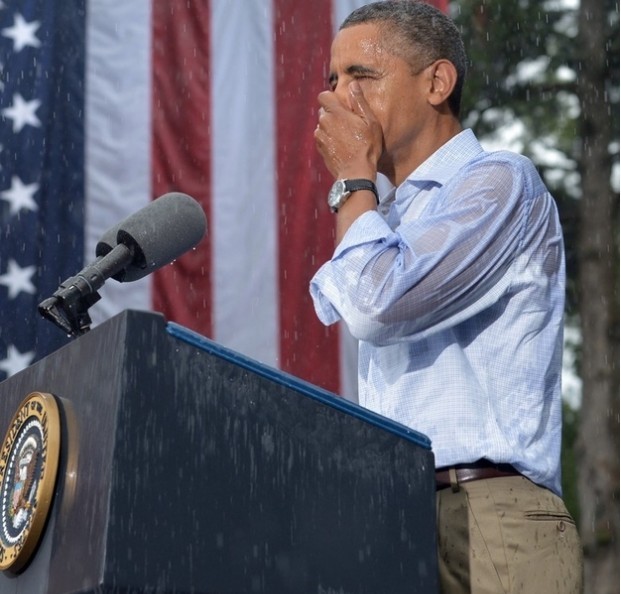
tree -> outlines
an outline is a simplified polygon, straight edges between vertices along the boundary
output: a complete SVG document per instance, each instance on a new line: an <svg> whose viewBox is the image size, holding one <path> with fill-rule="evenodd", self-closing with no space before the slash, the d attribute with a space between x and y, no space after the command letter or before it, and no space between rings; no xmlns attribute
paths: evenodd
<svg viewBox="0 0 621 594"><path fill-rule="evenodd" d="M463 124L472 127L486 145L498 144L524 153L535 162L558 204L565 235L568 274L567 323L581 328L581 349L577 358L584 394L577 418L575 441L576 478L565 471L564 493L577 492L579 525L585 553L585 594L619 593L619 318L618 278L619 260L619 196L618 179L619 143L619 14L614 0L583 0L576 9L568 2L543 2L488 0L458 0L451 4L452 13L464 35L471 66L464 98ZM575 457L565 452L565 462Z"/></svg>
<svg viewBox="0 0 621 594"><path fill-rule="evenodd" d="M577 92L581 109L579 166L582 183L580 206L578 290L582 337L581 374L583 385L583 401L580 415L577 452L579 465L578 488L582 521L580 525L585 554L585 581L587 593L607 594L619 591L619 359L618 240L618 196L609 185L611 164L609 146L620 138L618 124L614 137L611 124L614 118L611 94L618 96L618 14L611 3L598 0L582 0L579 13L578 61ZM616 69L616 81L610 76ZM618 116L619 110L617 104L614 114Z"/></svg>

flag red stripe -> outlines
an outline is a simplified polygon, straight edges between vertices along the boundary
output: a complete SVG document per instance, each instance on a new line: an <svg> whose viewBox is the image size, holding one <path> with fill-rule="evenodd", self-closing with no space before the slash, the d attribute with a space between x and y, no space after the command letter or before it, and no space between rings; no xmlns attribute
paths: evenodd
<svg viewBox="0 0 621 594"><path fill-rule="evenodd" d="M211 105L210 60L210 6L208 1L196 2L170 2L166 0L153 0L153 43L152 47L153 83L152 105L153 127L152 170L152 189L154 198L170 191L185 192L200 202L209 218L211 194L211 153L210 122ZM153 308L164 313L166 317L208 336L212 335L211 258L209 242L204 239L198 249L185 255L172 265L168 266L156 273L153 286Z"/></svg>
<svg viewBox="0 0 621 594"><path fill-rule="evenodd" d="M332 6L330 0L315 0L311 2L292 2L288 0L275 0L274 9L276 80L277 145L279 240L279 290L281 303L280 336L281 369L335 392L339 392L339 360L337 327L325 328L317 320L308 291L309 281L321 263L329 259L335 246L328 236L334 223L325 200L331 182L329 175L315 149L313 131L316 125L317 94L326 87L329 53L333 29L331 20Z"/></svg>

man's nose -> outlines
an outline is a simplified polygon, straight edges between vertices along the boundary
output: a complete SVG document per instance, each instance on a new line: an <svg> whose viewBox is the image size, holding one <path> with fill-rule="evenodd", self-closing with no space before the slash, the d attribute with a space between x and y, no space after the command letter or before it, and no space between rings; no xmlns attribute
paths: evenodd
<svg viewBox="0 0 621 594"><path fill-rule="evenodd" d="M348 85L348 81L341 80L337 82L337 83L333 89L333 92L342 104L347 105L348 103L349 90Z"/></svg>

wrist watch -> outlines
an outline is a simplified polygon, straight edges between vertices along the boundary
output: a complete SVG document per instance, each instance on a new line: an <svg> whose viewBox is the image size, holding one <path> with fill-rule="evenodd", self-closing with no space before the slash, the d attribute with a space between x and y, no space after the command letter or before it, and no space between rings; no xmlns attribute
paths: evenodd
<svg viewBox="0 0 621 594"><path fill-rule="evenodd" d="M359 190L369 190L374 193L377 202L379 205L379 196L376 186L371 180L365 179L340 179L335 181L328 195L328 204L333 212L337 212L347 200L352 192Z"/></svg>

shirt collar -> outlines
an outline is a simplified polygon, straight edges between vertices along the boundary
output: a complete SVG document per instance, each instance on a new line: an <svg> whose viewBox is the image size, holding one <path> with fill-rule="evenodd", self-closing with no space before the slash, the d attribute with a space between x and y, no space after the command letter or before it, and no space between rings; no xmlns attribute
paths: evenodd
<svg viewBox="0 0 621 594"><path fill-rule="evenodd" d="M399 188L394 188L381 200L386 209L395 199L399 189L410 185L419 186L431 182L441 186L446 184L462 166L484 151L471 129L465 129L445 143L431 155L404 180Z"/></svg>
<svg viewBox="0 0 621 594"><path fill-rule="evenodd" d="M484 151L471 129L466 129L452 138L437 150L409 175L406 181L416 182L425 181L435 182L440 185L446 184L461 167Z"/></svg>

